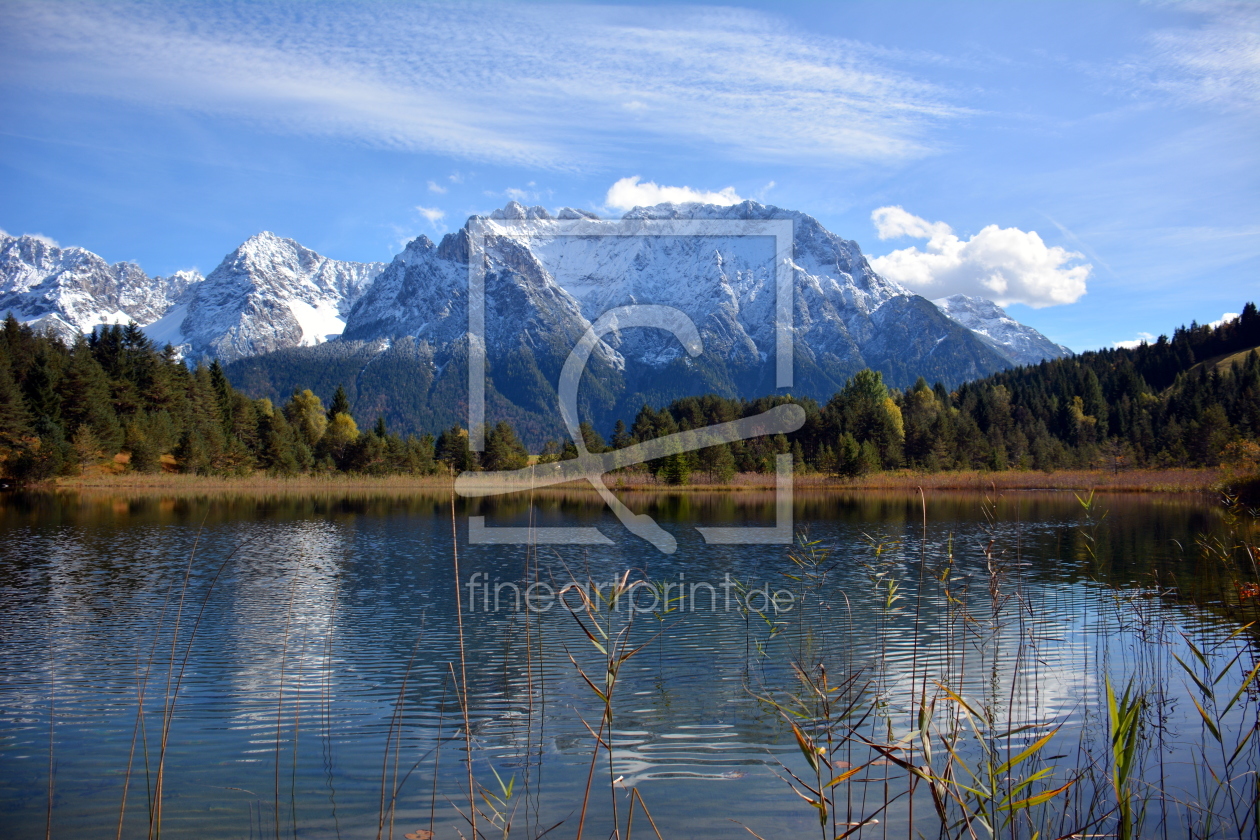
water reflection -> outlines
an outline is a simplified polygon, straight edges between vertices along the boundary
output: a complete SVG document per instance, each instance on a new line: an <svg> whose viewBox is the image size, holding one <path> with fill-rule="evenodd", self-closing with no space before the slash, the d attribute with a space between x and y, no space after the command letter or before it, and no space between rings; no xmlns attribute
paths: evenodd
<svg viewBox="0 0 1260 840"><path fill-rule="evenodd" d="M0 811L21 836L44 830L50 721L53 729L57 833L104 834L115 823L134 732L139 734L127 832L146 832L144 753L153 761L169 681L180 682L167 759L165 834L234 837L282 826L317 835L376 836L383 801L402 778L396 820L410 828L428 824L430 808L448 837L460 823L445 800L464 796L462 715L453 678L460 659L455 599L462 598L472 744L479 778L491 781L490 768L522 785L526 829L571 819L583 796L593 740L603 706L577 671L598 674L602 659L566 611L487 610L466 585L477 574L494 586L613 579L628 569L648 581L740 583L795 589L806 597L781 617L732 608L721 588L697 608L635 616L633 642L648 644L620 673L611 741L620 797L636 786L673 836L727 836L733 816L767 836L807 830L813 819L775 775L801 759L785 723L756 696L782 696L796 685L793 662L826 663L836 684L851 676L856 694L881 700L881 713L904 729L915 691L934 679L993 701L993 713L1017 724L1051 720L1096 733L1100 661L1119 679L1139 666L1133 652L1140 633L1227 633L1230 616L1150 593L1176 583L1188 598L1219 583L1194 548L1196 535L1222 532L1221 513L1200 498L1108 495L1104 524L1088 532L1078 500L1061 493L933 494L797 493L796 529L832 551L817 578L808 578L778 547L706 546L694 526L774 524L773 492L695 494L626 492L626 503L676 533L680 552L670 557L624 534L593 493L563 491L454 504L462 580L455 581L451 560L452 500L448 495L253 495L188 498L29 494L0 498L0 755ZM619 540L607 547L466 546L462 522L471 513L496 524L595 524ZM587 829L612 830L606 784ZM880 581L900 581L897 609L885 609ZM1121 584L1130 602L1119 602L1103 583ZM971 607L950 610L944 587ZM1197 737L1184 715L1168 726Z"/></svg>

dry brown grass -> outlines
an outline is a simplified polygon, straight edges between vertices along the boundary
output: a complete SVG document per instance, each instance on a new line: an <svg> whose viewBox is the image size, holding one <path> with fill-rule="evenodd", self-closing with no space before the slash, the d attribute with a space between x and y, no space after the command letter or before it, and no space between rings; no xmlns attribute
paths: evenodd
<svg viewBox="0 0 1260 840"><path fill-rule="evenodd" d="M151 494L190 495L248 494L254 493L316 495L355 492L403 493L418 490L445 490L453 487L453 479L448 476L371 476L336 474L321 476L280 477L259 473L244 477L201 476L175 473L128 473L113 475L99 473L59 479L47 484L42 488L62 491L101 492L147 495Z"/></svg>
<svg viewBox="0 0 1260 840"><path fill-rule="evenodd" d="M1044 490L1115 492L1198 492L1209 491L1222 480L1222 471L1218 469L1186 469L1127 470L1114 473L1106 470L1065 470L1048 473L1037 471L962 471L931 473L918 473L907 470L880 473L837 484L835 480L818 479L829 485L866 489L912 489L921 487L925 490ZM808 486L811 476L798 479L797 486Z"/></svg>
<svg viewBox="0 0 1260 840"><path fill-rule="evenodd" d="M814 474L796 476L795 487L801 491L902 490L1026 490L1189 493L1209 491L1225 478L1221 469L1166 469L1162 470L1130 470L1114 473L1105 470L1023 471L962 471L927 473L905 470L877 473L852 480ZM258 473L244 478L212 477L168 473L140 474L133 473L111 474L98 473L57 480L44 488L85 494L106 493L132 496L283 495L403 495L417 493L449 492L454 486L451 476L358 476L341 474L284 478ZM615 490L662 492L721 492L762 491L774 488L774 475L741 472L724 484L709 483L703 473L693 474L690 484L679 487L666 484L647 473L631 471L607 476L607 484ZM586 487L579 481L555 488L569 493Z"/></svg>

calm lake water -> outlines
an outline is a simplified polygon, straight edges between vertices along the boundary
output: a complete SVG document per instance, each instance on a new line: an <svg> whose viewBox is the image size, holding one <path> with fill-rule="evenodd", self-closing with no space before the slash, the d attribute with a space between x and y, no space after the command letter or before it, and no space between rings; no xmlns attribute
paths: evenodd
<svg viewBox="0 0 1260 840"><path fill-rule="evenodd" d="M1148 693L1141 777L1152 799L1143 836L1187 837L1201 815L1194 804L1196 752L1207 732L1172 654L1193 661L1189 638L1235 689L1256 661L1255 644L1228 603L1235 574L1203 556L1213 538L1233 546L1228 524L1211 499L1152 495L1099 497L1091 519L1071 493L1006 492L993 498L969 494L902 495L832 494L796 498L793 527L815 546L816 566L793 564L786 546L706 546L694 526L774 524L773 497L759 494L625 495L632 508L649 513L678 539L678 552L668 556L626 533L593 496L554 493L534 502L454 503L460 580L452 558L452 501L447 497L141 499L32 495L0 498L0 819L5 837L43 837L51 798L52 837L115 837L148 837L160 777L162 837L388 837L432 828L438 838L468 837L468 745L476 783L506 801L479 799L478 829L490 837L491 804L513 817L512 836L572 836L607 837L640 795L664 837L767 837L820 836L817 811L790 791L787 772L812 777L790 727L769 700L788 706L803 690L794 669L825 667L836 696L855 698L854 727L870 739L890 744L914 727L916 698L942 684L1009 726L1033 725L1005 742L1018 747L1054 724L1058 772L1105 762L1104 675L1121 687L1135 674ZM611 749L597 754L585 818L581 814L604 704L578 670L603 688L606 661L564 606L526 612L513 593L534 582L537 606L568 581L609 583L629 570L630 579L674 583L672 612L653 611L646 586L635 593L641 614L624 607L600 616L642 649L623 663L614 688ZM939 825L922 784L909 796L906 772L884 760L840 785L843 823L878 813L860 836L937 835ZM615 540L612 546L485 546L466 543L469 512L495 525L598 525ZM1105 809L1106 791L1083 779L1063 808L1065 822ZM1247 691L1225 717L1235 740L1255 718L1255 697ZM838 756L854 767L877 756L855 738ZM1256 771L1254 742L1230 765L1238 776ZM635 814L634 835L654 836L641 810ZM467 673L467 731L457 684ZM746 608L738 595L767 586ZM456 598L463 613L463 669Z"/></svg>

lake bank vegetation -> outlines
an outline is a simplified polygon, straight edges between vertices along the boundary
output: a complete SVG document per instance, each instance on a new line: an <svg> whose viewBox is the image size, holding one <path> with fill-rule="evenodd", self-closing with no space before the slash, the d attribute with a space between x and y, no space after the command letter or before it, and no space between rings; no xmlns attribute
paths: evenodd
<svg viewBox="0 0 1260 840"><path fill-rule="evenodd" d="M1181 469L1080 470L1040 471L945 471L932 473L908 470L886 471L848 478L815 473L796 475L793 483L797 493L870 491L895 493L924 491L979 493L1025 491L1120 493L1211 493L1219 489L1229 474L1223 469L1189 468ZM169 471L150 473L104 470L55 479L40 485L41 489L82 493L182 496L249 494L286 495L367 494L374 495L449 494L455 485L450 473L411 475L367 475L348 473L303 474L287 476L258 471L246 476L199 475ZM711 483L697 473L687 485L673 485L645 470L616 472L609 477L609 485L620 492L661 493L747 493L773 491L777 483L773 473L736 473L725 483ZM584 480L532 491L538 494L596 493Z"/></svg>
<svg viewBox="0 0 1260 840"><path fill-rule="evenodd" d="M787 401L804 407L807 420L799 431L681 452L621 471L622 486L671 485L742 486L772 475L776 455L790 453L803 482L851 481L850 486L898 486L923 481L932 486L1049 486L1202 487L1197 478L1168 479L1179 470L1216 470L1243 494L1260 492L1260 312L1249 302L1238 319L1211 328L1194 324L1140 347L1103 350L1014 369L950 390L921 380L905 392L887 388L876 370L859 371L826 403L780 395L751 401L710 395L680 399L660 409L645 405L629 424L619 420L606 439L587 423L581 427L587 450L599 452L761 413ZM232 386L217 363L188 368L169 347L159 351L136 326L106 326L68 347L51 335L37 334L10 317L0 331L0 470L7 481L27 483L76 476L88 482L116 475L270 476L322 481L329 476L402 476L439 480L464 470L508 470L577 456L573 443L549 442L541 453L530 454L506 421L488 426L484 452L470 452L467 431L457 427L422 435L398 435L380 419L357 418L343 388L324 400L309 390L297 390L284 405L251 398ZM1051 477L1064 473L1097 474L1095 482ZM1103 481L1106 474L1131 476L1127 481Z"/></svg>

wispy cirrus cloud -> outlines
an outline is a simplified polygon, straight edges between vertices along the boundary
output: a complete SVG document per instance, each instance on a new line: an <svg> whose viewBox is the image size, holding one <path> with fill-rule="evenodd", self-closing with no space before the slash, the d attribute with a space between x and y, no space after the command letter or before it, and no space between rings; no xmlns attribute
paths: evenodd
<svg viewBox="0 0 1260 840"><path fill-rule="evenodd" d="M1155 30L1147 38L1148 49L1122 63L1115 73L1135 90L1159 93L1185 104L1209 106L1230 111L1254 111L1260 104L1260 10L1254 2L1217 2L1213 0L1193 0L1171 5L1197 18L1196 24Z"/></svg>
<svg viewBox="0 0 1260 840"><path fill-rule="evenodd" d="M180 4L19 2L0 5L0 67L8 83L232 117L275 131L341 137L382 147L436 152L469 159L560 168L613 159L627 144L658 140L698 144L736 159L770 159L789 153L797 160L829 164L905 160L931 151L931 127L961 113L948 93L892 66L898 59L865 44L810 37L763 13L723 8L642 10L600 6L379 4Z"/></svg>

